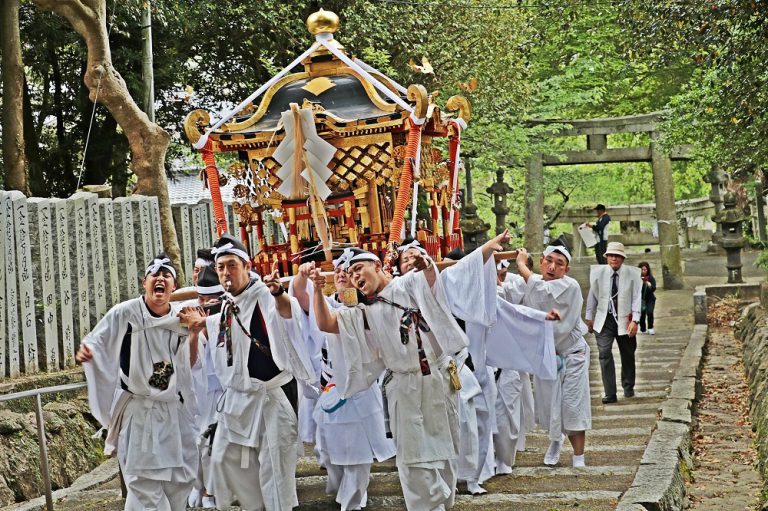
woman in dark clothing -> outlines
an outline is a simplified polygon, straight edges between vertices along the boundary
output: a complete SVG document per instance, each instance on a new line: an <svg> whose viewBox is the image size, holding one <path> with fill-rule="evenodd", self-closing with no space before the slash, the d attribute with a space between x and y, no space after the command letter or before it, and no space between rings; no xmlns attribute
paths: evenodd
<svg viewBox="0 0 768 511"><path fill-rule="evenodd" d="M639 325L640 332L646 333L646 319L647 321L647 331L650 335L654 335L654 311L656 299L655 295L656 285L656 281L652 274L650 266L647 262L641 262L637 265L641 270L641 276L643 283L641 294L641 315Z"/></svg>

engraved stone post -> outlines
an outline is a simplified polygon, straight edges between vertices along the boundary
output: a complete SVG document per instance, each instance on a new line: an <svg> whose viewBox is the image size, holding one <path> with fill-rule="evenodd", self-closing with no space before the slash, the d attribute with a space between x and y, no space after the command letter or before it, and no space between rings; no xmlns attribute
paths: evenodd
<svg viewBox="0 0 768 511"><path fill-rule="evenodd" d="M154 247L153 254L157 254L163 251L164 244L163 243L162 233L160 220L159 203L157 196L148 196L147 198L149 205L150 222L153 229L153 239Z"/></svg>
<svg viewBox="0 0 768 511"><path fill-rule="evenodd" d="M38 372L36 323L35 322L35 299L33 285L33 272L30 241L30 232L27 203L26 197L20 192L13 192L14 222L16 230L17 262L19 281L20 314L23 342L23 361L25 374L30 374Z"/></svg>
<svg viewBox="0 0 768 511"><path fill-rule="evenodd" d="M148 263L152 261L155 255L152 239L152 230L148 204L145 196L132 196L131 199L133 203L133 219L136 236L136 241L137 255L136 253L137 268L142 269ZM139 277L143 277L142 273Z"/></svg>
<svg viewBox="0 0 768 511"><path fill-rule="evenodd" d="M91 269L93 301L96 309L91 311L91 324L95 325L107 311L107 298L106 267L107 261L104 257L104 232L102 231L101 218L98 201L98 197L94 194L90 194L85 200L87 209L88 209L90 230L89 237L91 257Z"/></svg>
<svg viewBox="0 0 768 511"><path fill-rule="evenodd" d="M125 276L118 268L118 252L114 216L114 204L112 199L99 199L98 204L100 211L101 228L105 243L103 243L102 253L106 262L104 269L108 275L106 284L107 288L107 306L109 308L120 302L120 293L121 281Z"/></svg>
<svg viewBox="0 0 768 511"><path fill-rule="evenodd" d="M189 208L186 204L181 204L172 206L172 212L181 252L182 263L187 282L181 284L191 285L191 280L193 273L193 258L195 255L193 252L192 243L191 226Z"/></svg>
<svg viewBox="0 0 768 511"><path fill-rule="evenodd" d="M35 295L41 297L43 307L42 316L38 322L37 337L38 347L42 355L40 359L43 369L50 372L60 369L60 357L58 337L58 321L56 307L57 298L55 280L55 270L53 209L49 199L39 198L29 198L28 205L32 237L32 254L36 276L35 283Z"/></svg>
<svg viewBox="0 0 768 511"><path fill-rule="evenodd" d="M76 298L75 302L76 318L76 328L78 343L89 333L91 328L90 315L91 293L89 283L89 277L91 261L88 252L89 245L88 240L89 214L85 200L92 195L84 192L79 192L72 195L69 199L70 224L75 233L74 268L73 275L76 281Z"/></svg>
<svg viewBox="0 0 768 511"><path fill-rule="evenodd" d="M0 271L0 379L4 378L7 374L6 359L9 352L8 342L10 338L7 330L8 322L7 313L10 309L6 285L6 279L7 271ZM5 262L6 247L7 241L7 233L11 231L7 229L5 210L5 196L6 192L0 190L0 230L0 268L7 269Z"/></svg>
<svg viewBox="0 0 768 511"><path fill-rule="evenodd" d="M21 372L19 346L20 333L19 314L19 300L17 276L17 270L16 245L14 231L14 217L13 198L14 192L4 192L2 196L2 207L4 216L3 235L5 242L5 262L7 319L8 359L8 373L11 378L19 376Z"/></svg>
<svg viewBox="0 0 768 511"><path fill-rule="evenodd" d="M133 213L133 204L130 198L124 197L116 198L114 203L115 211L115 222L116 228L122 239L122 245L118 246L119 254L119 265L122 269L126 286L121 288L121 301L138 296L139 292L139 276L137 266L136 252L137 252L134 232Z"/></svg>
<svg viewBox="0 0 768 511"><path fill-rule="evenodd" d="M208 224L206 216L206 212L204 206L198 204L191 207L192 235L192 247L193 253L199 248L211 246L204 241L204 232L207 228Z"/></svg>
<svg viewBox="0 0 768 511"><path fill-rule="evenodd" d="M75 337L74 307L73 298L74 294L72 286L72 268L68 206L69 200L55 198L51 200L55 222L56 272L58 276L58 305L60 312L60 321L61 325L60 344L64 367L71 367L75 365L74 355Z"/></svg>

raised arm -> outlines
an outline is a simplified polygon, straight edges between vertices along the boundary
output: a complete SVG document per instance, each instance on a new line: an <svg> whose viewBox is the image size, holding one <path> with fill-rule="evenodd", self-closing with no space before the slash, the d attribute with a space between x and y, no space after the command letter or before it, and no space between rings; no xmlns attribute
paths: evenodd
<svg viewBox="0 0 768 511"><path fill-rule="evenodd" d="M290 298L286 292L280 280L277 266L277 262L275 262L270 275L264 277L263 280L264 284L268 287L270 292L275 299L275 305L280 316L286 319L291 319L292 317Z"/></svg>
<svg viewBox="0 0 768 511"><path fill-rule="evenodd" d="M490 257L496 252L504 250L504 245L510 241L511 237L509 231L505 229L502 233L498 235L481 246L480 250L483 255L483 263L487 262Z"/></svg>
<svg viewBox="0 0 768 511"><path fill-rule="evenodd" d="M314 287L313 300L312 304L314 308L315 320L318 327L321 331L329 333L338 334L339 330L338 320L335 315L331 312L325 297L322 291L325 284L325 278L322 274L319 269L315 269L312 275Z"/></svg>
<svg viewBox="0 0 768 511"><path fill-rule="evenodd" d="M315 268L315 262L303 263L299 268L297 275L293 277L292 288L293 296L298 300L299 304L304 311L308 313L311 299L307 291L307 282Z"/></svg>
<svg viewBox="0 0 768 511"><path fill-rule="evenodd" d="M516 258L516 262L518 270L518 274L527 282L534 271L527 267L529 255L525 248L520 248Z"/></svg>

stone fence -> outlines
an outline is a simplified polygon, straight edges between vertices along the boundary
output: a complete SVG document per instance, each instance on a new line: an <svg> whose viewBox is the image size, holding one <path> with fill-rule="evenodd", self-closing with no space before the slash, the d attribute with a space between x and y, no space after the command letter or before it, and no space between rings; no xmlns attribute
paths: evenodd
<svg viewBox="0 0 768 511"><path fill-rule="evenodd" d="M144 267L161 250L162 242L157 198L140 196L111 199L98 198L96 194L79 192L68 198L27 198L17 191L0 191L0 266L6 271L0 271L0 379L46 371L50 372L73 366L75 353L80 341L113 304L139 295ZM216 237L211 204L208 199L195 204L173 205L173 215L183 259L182 266L187 277L191 277L196 249L210 246ZM235 225L232 207L226 206L229 227Z"/></svg>

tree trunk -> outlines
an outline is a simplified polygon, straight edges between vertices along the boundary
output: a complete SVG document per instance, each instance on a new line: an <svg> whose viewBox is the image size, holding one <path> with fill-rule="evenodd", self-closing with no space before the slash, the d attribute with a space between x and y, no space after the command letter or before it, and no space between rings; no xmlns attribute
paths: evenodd
<svg viewBox="0 0 768 511"><path fill-rule="evenodd" d="M23 106L24 70L22 62L19 27L19 0L5 0L0 7L0 25L2 56L2 70L3 92L2 127L3 138L2 147L5 170L5 188L9 190L19 190L27 196L30 195L27 171L27 165L23 132Z"/></svg>
<svg viewBox="0 0 768 511"><path fill-rule="evenodd" d="M170 140L169 134L159 126L149 121L148 117L137 105L131 96L124 81L112 64L111 55L106 24L106 0L32 0L40 9L54 12L64 17L85 40L88 52L86 73L84 81L90 92L90 100L101 103L109 110L128 138L132 156L131 169L137 177L137 183L133 193L158 196L164 249L181 273L180 253L171 211L164 166L165 156Z"/></svg>

